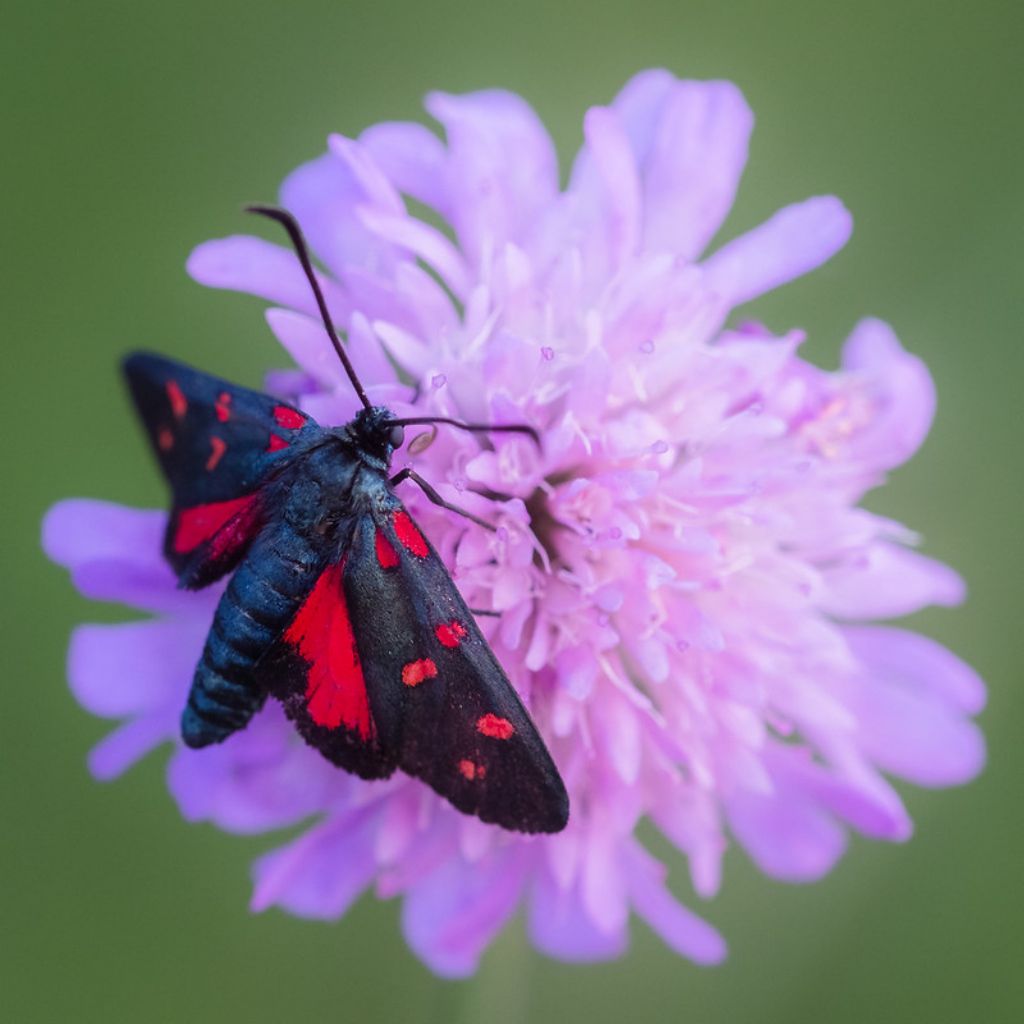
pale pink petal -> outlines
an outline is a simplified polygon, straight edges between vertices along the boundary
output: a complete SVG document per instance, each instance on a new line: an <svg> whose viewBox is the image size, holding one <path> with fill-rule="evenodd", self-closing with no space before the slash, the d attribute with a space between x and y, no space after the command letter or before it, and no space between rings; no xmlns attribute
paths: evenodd
<svg viewBox="0 0 1024 1024"><path fill-rule="evenodd" d="M641 227L641 193L636 163L625 132L615 112L608 108L595 107L588 111L584 121L584 133L591 160L587 167L592 168L593 180L578 180L574 174L573 191L594 193L586 200L596 206L595 214L608 251L607 273L617 267L637 250Z"/></svg>
<svg viewBox="0 0 1024 1024"><path fill-rule="evenodd" d="M829 814L797 791L778 789L772 795L739 790L725 799L725 808L730 828L738 840L761 870L770 875L791 882L813 882L829 872L846 848L846 836L844 831Z"/></svg>
<svg viewBox="0 0 1024 1024"><path fill-rule="evenodd" d="M624 953L628 944L628 932L624 926L610 932L597 928L584 907L577 886L566 888L559 886L549 871L543 868L535 874L529 906L528 926L532 943L547 955L571 962L590 962L616 958Z"/></svg>
<svg viewBox="0 0 1024 1024"><path fill-rule="evenodd" d="M177 591L173 575L161 555L166 514L133 509L88 499L70 499L52 507L44 518L42 544L49 558L71 569L72 582L85 596L122 603L153 611L178 610L194 603Z"/></svg>
<svg viewBox="0 0 1024 1024"><path fill-rule="evenodd" d="M962 602L965 591L963 581L953 570L939 562L911 550L887 543L879 542L836 565L825 574L825 589L822 595L822 607L831 614L847 619L889 618L912 613L932 604L951 606Z"/></svg>
<svg viewBox="0 0 1024 1024"><path fill-rule="evenodd" d="M936 402L934 385L930 374L923 362L903 349L891 327L878 319L866 319L859 323L846 341L843 350L843 367L865 378L873 404L871 424L859 432L854 443L857 455L886 468L898 465L910 458L923 442L931 426Z"/></svg>
<svg viewBox="0 0 1024 1024"><path fill-rule="evenodd" d="M898 795L873 768L861 758L850 756L848 740L838 744L833 738L828 753L838 755L839 764L827 766L814 758L807 748L771 744L766 759L775 778L784 780L787 788L797 791L817 805L845 821L867 836L890 841L904 841L912 834L912 825L906 810Z"/></svg>
<svg viewBox="0 0 1024 1024"><path fill-rule="evenodd" d="M622 929L627 923L629 910L626 882L618 862L619 851L617 837L610 829L592 827L582 854L580 895L586 912L599 930L612 934Z"/></svg>
<svg viewBox="0 0 1024 1024"><path fill-rule="evenodd" d="M714 236L730 210L746 162L748 142L754 118L741 93L731 82L679 82L665 98L658 120L652 148L643 169L644 193L644 248L650 250L665 249L692 260L697 258Z"/></svg>
<svg viewBox="0 0 1024 1024"><path fill-rule="evenodd" d="M312 316L319 316L314 296L297 258L291 250L251 236L236 235L203 243L194 249L187 262L187 271L198 282L210 287L247 292L274 303L298 309ZM343 322L347 319L349 302L337 285L322 276L317 276L332 316Z"/></svg>
<svg viewBox="0 0 1024 1024"><path fill-rule="evenodd" d="M840 200L830 196L819 196L782 209L761 225L722 247L704 262L707 286L731 306L740 305L809 272L825 262L844 246L852 230L852 219Z"/></svg>
<svg viewBox="0 0 1024 1024"><path fill-rule="evenodd" d="M351 776L341 773L309 747L294 743L279 705L273 704L257 715L245 729L230 736L226 741L196 751L179 749L168 767L168 785L186 821L211 821L228 832L256 833L291 825L319 811L328 799L336 799L352 786Z"/></svg>
<svg viewBox="0 0 1024 1024"><path fill-rule="evenodd" d="M439 341L453 334L460 326L458 312L449 294L429 272L414 262L404 262L397 268L396 287L399 293L404 296L416 314L419 328L422 333Z"/></svg>
<svg viewBox="0 0 1024 1024"><path fill-rule="evenodd" d="M407 216L386 213L363 206L359 212L360 218L370 232L421 259L437 272L457 297L464 298L469 288L469 273L462 255L454 245L436 228Z"/></svg>
<svg viewBox="0 0 1024 1024"><path fill-rule="evenodd" d="M202 640L191 624L157 620L113 625L89 625L80 627L73 632L68 657L69 684L76 699L91 713L105 717L118 717L144 713L159 707L169 701L183 701L201 651Z"/></svg>
<svg viewBox="0 0 1024 1024"><path fill-rule="evenodd" d="M670 96L683 84L670 72L664 69L647 69L636 74L626 83L613 100L611 106L617 113L629 136L631 145L639 163L646 164L656 143L665 106Z"/></svg>
<svg viewBox="0 0 1024 1024"><path fill-rule="evenodd" d="M361 134L360 141L392 183L402 192L446 215L457 200L457 196L449 197L444 176L445 148L441 139L424 125L410 122L385 122L371 127Z"/></svg>
<svg viewBox="0 0 1024 1024"><path fill-rule="evenodd" d="M978 712L984 704L984 686L970 668L934 641L900 630L877 627L846 630L847 640L863 665L863 675L848 682L845 691L846 701L858 722L860 747L882 769L924 786L957 785L974 777L984 765L985 743L977 726L963 715Z"/></svg>
<svg viewBox="0 0 1024 1024"><path fill-rule="evenodd" d="M117 777L161 743L173 738L178 716L159 715L132 719L112 732L93 748L88 757L89 770L99 781L109 781Z"/></svg>
<svg viewBox="0 0 1024 1024"><path fill-rule="evenodd" d="M379 270L393 267L397 255L391 247L365 228L358 214L360 207L371 206L390 213L401 213L401 204L396 195L381 201L380 192L371 194L364 184L366 177L372 177L372 158L367 154L347 152L343 146L331 146L329 152L295 170L285 180L280 189L281 204L297 218L309 243L335 277L342 277L346 267L353 266ZM352 166L361 159L364 166L360 175Z"/></svg>
<svg viewBox="0 0 1024 1024"><path fill-rule="evenodd" d="M679 903L669 892L664 883L666 872L663 866L659 863L635 841L626 846L624 868L628 879L630 899L637 914L676 952L701 965L716 965L726 958L727 950L725 942L713 927Z"/></svg>
<svg viewBox="0 0 1024 1024"><path fill-rule="evenodd" d="M532 109L521 98L509 92L490 90L459 97L438 92L428 95L426 108L444 126L448 144L448 156L443 176L451 203L451 219L461 243L471 262L479 260L486 250L493 253L506 241L519 241L541 212L555 197L558 186L557 158L550 137Z"/></svg>
<svg viewBox="0 0 1024 1024"><path fill-rule="evenodd" d="M351 383L337 354L330 344L321 321L291 310L272 308L265 313L268 323L281 343L297 363L325 390L332 392L339 390L354 397ZM342 343L357 376L365 386L380 387L395 379L394 371L377 338L364 317L356 312L349 323L346 338Z"/></svg>
<svg viewBox="0 0 1024 1024"><path fill-rule="evenodd" d="M398 191L374 159L373 155L362 143L333 132L328 139L328 150L340 159L348 168L356 184L369 204L394 213L403 213L405 208Z"/></svg>
<svg viewBox="0 0 1024 1024"><path fill-rule="evenodd" d="M863 691L851 696L861 725L861 742L864 750L881 769L923 786L947 786L961 784L975 778L985 763L985 744L980 728L945 708L903 691L865 680Z"/></svg>
<svg viewBox="0 0 1024 1024"><path fill-rule="evenodd" d="M843 633L854 654L871 675L950 707L967 715L976 715L984 708L986 700L985 686L978 674L967 664L943 646L927 636L896 628L875 626L871 627L846 627Z"/></svg>
<svg viewBox="0 0 1024 1024"><path fill-rule="evenodd" d="M205 619L208 623L213 602L210 593L204 593L199 599L185 591L177 588L176 578L168 565L147 565L143 558L137 565L127 556L104 561L92 560L73 570L71 576L74 586L85 596L94 600L114 602L150 612L178 613L184 616L196 616L202 621L204 609L208 610Z"/></svg>
<svg viewBox="0 0 1024 1024"><path fill-rule="evenodd" d="M161 566L163 537L167 520L166 512L134 509L112 503L89 499L68 499L53 506L46 514L42 528L42 546L48 558L71 570L92 562L126 558L152 566Z"/></svg>
<svg viewBox="0 0 1024 1024"><path fill-rule="evenodd" d="M415 886L405 900L402 917L403 931L411 948L440 976L452 978L466 977L475 971L482 951L514 911L520 895L520 887L529 861L509 847L481 862L471 865L453 859Z"/></svg>
<svg viewBox="0 0 1024 1024"><path fill-rule="evenodd" d="M308 831L291 843L260 858L254 865L254 888L250 908L258 912L275 905L301 917L331 919L341 916L372 881L377 867L373 852L373 811L369 807L327 821Z"/></svg>
<svg viewBox="0 0 1024 1024"><path fill-rule="evenodd" d="M292 310L271 307L264 313L269 326L288 353L303 370L309 374L322 386L330 390L342 386L347 379L342 364L328 342L323 324L319 319Z"/></svg>

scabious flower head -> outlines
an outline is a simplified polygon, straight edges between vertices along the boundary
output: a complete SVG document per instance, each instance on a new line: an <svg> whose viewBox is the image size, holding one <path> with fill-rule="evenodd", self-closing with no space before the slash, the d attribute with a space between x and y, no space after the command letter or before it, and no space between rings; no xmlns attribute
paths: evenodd
<svg viewBox="0 0 1024 1024"><path fill-rule="evenodd" d="M442 429L399 453L448 498L499 527L494 535L404 492L470 605L501 613L481 625L551 748L571 795L571 823L556 837L521 837L461 815L425 786L404 776L369 784L336 769L300 742L275 702L223 745L195 752L179 746L177 722L220 590L181 592L160 553L165 514L79 500L57 505L45 523L45 546L84 594L150 612L144 621L78 628L70 644L70 686L88 710L125 721L91 755L94 774L110 779L160 742L174 742L169 785L186 819L251 833L312 821L303 835L256 862L253 906L334 919L365 889L403 898L403 928L413 950L441 975L468 975L501 925L525 901L531 940L549 955L579 961L623 952L633 912L678 952L702 964L721 960L725 945L715 930L669 894L665 871L634 835L645 817L684 854L698 895L715 894L727 843L737 842L766 874L795 882L819 878L836 863L851 828L876 839L905 840L911 821L886 775L933 787L967 781L983 764L983 740L972 721L985 696L976 674L932 639L875 621L961 600L963 585L953 571L917 552L909 529L858 507L859 499L916 450L929 429L935 397L927 370L879 320L861 321L846 341L840 370L822 371L800 357L802 335L734 321L732 309L820 265L847 241L851 218L834 197L806 199L706 254L732 203L746 157L753 116L730 83L681 81L661 70L634 77L611 104L586 113L583 146L562 190L553 145L534 113L518 96L498 91L427 98L444 138L418 123L380 123L354 139L331 136L326 154L293 172L281 190L323 264L325 294L372 401L404 413L535 425L544 448L514 434L478 436ZM268 323L299 368L272 374L267 386L292 396L323 425L345 422L357 408L292 252L254 237L238 236L201 244L188 263L197 281L269 299Z"/></svg>

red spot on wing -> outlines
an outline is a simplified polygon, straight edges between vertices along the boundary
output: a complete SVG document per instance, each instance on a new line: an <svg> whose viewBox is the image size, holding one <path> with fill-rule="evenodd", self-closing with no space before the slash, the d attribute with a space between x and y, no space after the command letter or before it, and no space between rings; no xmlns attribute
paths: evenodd
<svg viewBox="0 0 1024 1024"><path fill-rule="evenodd" d="M380 529L376 529L375 542L377 559L381 567L387 569L397 567L399 563L398 555L391 543Z"/></svg>
<svg viewBox="0 0 1024 1024"><path fill-rule="evenodd" d="M437 676L438 672L436 665L431 659L422 659L405 664L402 670L402 682L407 686L414 687L426 680Z"/></svg>
<svg viewBox="0 0 1024 1024"><path fill-rule="evenodd" d="M448 648L456 648L467 634L466 628L457 620L452 620L450 623L438 625L435 629L435 634L439 642L444 646Z"/></svg>
<svg viewBox="0 0 1024 1024"><path fill-rule="evenodd" d="M173 550L179 554L189 553L205 542L212 542L211 557L218 557L247 539L258 517L259 507L254 494L227 501L205 504L183 509L179 512L172 544Z"/></svg>
<svg viewBox="0 0 1024 1024"><path fill-rule="evenodd" d="M174 380L168 380L165 385L165 389L170 403L173 415L177 419L181 419L187 411L188 403L178 383Z"/></svg>
<svg viewBox="0 0 1024 1024"><path fill-rule="evenodd" d="M174 437L172 432L169 428L165 427L159 430L157 437L158 445L161 451L167 452L174 446Z"/></svg>
<svg viewBox="0 0 1024 1024"><path fill-rule="evenodd" d="M214 435L210 437L211 447L211 453L205 464L206 471L212 471L217 465L227 449L227 444L219 437Z"/></svg>
<svg viewBox="0 0 1024 1024"><path fill-rule="evenodd" d="M268 452L275 452L283 449L289 447L289 442L275 434L271 434L269 440L268 446L266 450Z"/></svg>
<svg viewBox="0 0 1024 1024"><path fill-rule="evenodd" d="M477 729L482 735L499 740L508 740L515 732L512 723L506 719L496 715L489 713L477 720Z"/></svg>
<svg viewBox="0 0 1024 1024"><path fill-rule="evenodd" d="M274 418L278 425L287 429L300 429L306 424L306 417L297 411L285 405L276 405L273 411Z"/></svg>
<svg viewBox="0 0 1024 1024"><path fill-rule="evenodd" d="M459 760L458 766L458 770L463 777L470 781L477 779L483 779L486 774L486 766L467 759Z"/></svg>
<svg viewBox="0 0 1024 1024"><path fill-rule="evenodd" d="M426 557L429 552L426 542L406 512L400 511L395 514L393 521L396 535L403 546L413 554L419 557Z"/></svg>
<svg viewBox="0 0 1024 1024"><path fill-rule="evenodd" d="M368 740L375 731L368 700L366 686L342 585L343 562L324 571L284 635L284 639L309 663L306 692L307 709L313 722L328 729L344 726Z"/></svg>
<svg viewBox="0 0 1024 1024"><path fill-rule="evenodd" d="M220 422L227 422L230 416L230 407L232 396L227 392L222 392L218 398L215 407L215 414Z"/></svg>

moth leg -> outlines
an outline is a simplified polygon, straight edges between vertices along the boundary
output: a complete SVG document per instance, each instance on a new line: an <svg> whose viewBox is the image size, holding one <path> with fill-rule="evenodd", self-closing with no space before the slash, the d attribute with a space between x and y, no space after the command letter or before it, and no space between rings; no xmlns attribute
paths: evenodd
<svg viewBox="0 0 1024 1024"><path fill-rule="evenodd" d="M470 610L474 616L500 617L501 613L496 611L483 609L470 608Z"/></svg>
<svg viewBox="0 0 1024 1024"><path fill-rule="evenodd" d="M410 479L417 484L432 503L466 518L486 529L495 532L495 526L479 518L468 511L446 501L426 480L410 467L406 467L389 480L389 484L394 487L405 480Z"/></svg>

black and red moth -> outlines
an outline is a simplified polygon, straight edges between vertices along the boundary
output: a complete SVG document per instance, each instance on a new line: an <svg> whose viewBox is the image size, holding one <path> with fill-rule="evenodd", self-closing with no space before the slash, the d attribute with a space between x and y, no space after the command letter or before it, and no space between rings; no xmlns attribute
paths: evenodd
<svg viewBox="0 0 1024 1024"><path fill-rule="evenodd" d="M286 211L251 207L286 227L315 293L327 331L364 406L352 422L327 429L282 400L240 387L157 355L136 352L123 363L130 390L173 494L164 552L184 588L202 588L233 571L216 611L181 720L182 737L190 748L218 743L245 725L270 695L280 700L302 737L334 764L367 780L389 777L397 768L426 782L460 811L514 831L558 832L568 823L568 797L554 762L447 571L394 492L396 483L412 477L434 501L458 512L408 468L389 478L390 456L404 440L404 426L427 418L400 419L369 402L334 332L297 225ZM470 429L523 429L432 420Z"/></svg>

